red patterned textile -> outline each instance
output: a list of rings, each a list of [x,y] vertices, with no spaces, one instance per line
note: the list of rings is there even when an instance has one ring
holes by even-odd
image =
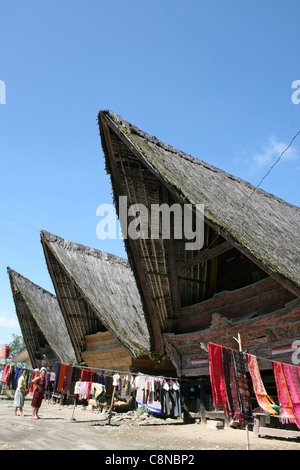
[[[5,364],[2,378],[2,383],[7,383],[10,371],[10,366],[9,364]]]
[[[210,377],[211,381],[212,389],[214,405],[217,408],[222,408],[226,414],[228,414],[224,375],[222,357],[222,347],[213,343],[208,343],[209,361]]]
[[[80,380],[83,382],[88,382],[90,379],[90,371],[86,369],[83,369],[81,372],[81,376]]]
[[[226,394],[227,402],[228,416],[236,421],[240,421],[241,417],[241,411],[239,406],[238,391],[237,393],[236,382],[232,350],[228,348],[222,347],[222,357],[224,376]]]
[[[280,421],[284,424],[289,423],[295,423],[296,421],[295,413],[287,385],[283,369],[282,363],[277,362],[273,361],[272,363],[276,384],[279,403],[280,409]]]
[[[287,386],[293,407],[295,416],[295,423],[300,430],[300,384],[299,380],[300,372],[300,368],[295,366],[286,364],[282,364],[283,371],[286,381]],[[298,373],[296,372],[299,368]]]
[[[33,393],[35,391],[35,387],[33,383],[32,384],[32,380],[38,376],[40,376],[40,371],[38,370],[34,370],[33,376],[32,376],[29,388],[29,393]]]
[[[224,409],[224,413],[230,418],[239,422],[242,427],[252,419],[252,413],[250,401],[250,395],[247,378],[245,370],[244,358],[243,354],[235,350],[214,344],[213,342],[208,344],[210,374],[213,397],[215,407]]]
[[[251,377],[256,398],[259,405],[266,413],[271,414],[278,414],[271,406],[274,402],[271,397],[267,394],[261,376],[258,364],[257,357],[251,354],[247,354],[247,359],[248,367]]]
[[[59,374],[57,388],[58,392],[63,392],[64,383],[65,379],[65,377],[67,366],[66,364],[61,363]]]
[[[251,405],[250,398],[250,393],[246,374],[244,358],[244,354],[240,351],[232,350],[236,383],[237,392],[238,396],[240,411],[240,421],[239,419],[241,425],[247,424],[253,418]]]

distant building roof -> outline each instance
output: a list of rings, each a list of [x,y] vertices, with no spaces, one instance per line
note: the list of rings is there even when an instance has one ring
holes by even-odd
[[[85,349],[84,336],[101,331],[102,325],[135,357],[150,353],[150,338],[141,300],[133,274],[127,260],[105,252],[69,241],[42,230],[41,239],[48,267],[65,320],[78,358]]]
[[[75,354],[70,339],[63,316],[56,298],[54,295],[37,285],[10,268],[7,268],[9,276],[18,319],[31,362],[33,366],[37,365],[42,359],[43,353],[47,353],[47,347],[49,346],[58,359],[65,363],[72,363],[76,362]]]

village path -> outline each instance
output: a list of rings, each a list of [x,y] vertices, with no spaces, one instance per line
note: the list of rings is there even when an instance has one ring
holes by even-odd
[[[62,406],[43,402],[40,412],[41,419],[35,421],[31,417],[30,401],[26,400],[24,409],[26,416],[13,417],[13,401],[0,399],[0,450],[132,450],[161,451],[188,450],[192,451],[203,450],[246,450],[246,440],[245,431],[228,428],[221,430],[212,430],[201,424],[185,424],[180,420],[162,420],[141,415],[138,419],[119,414],[113,415],[110,426],[104,416],[87,409],[76,407],[74,417],[76,421],[71,421],[73,407]],[[250,450],[300,450],[300,442],[265,438],[255,438],[250,431]]]

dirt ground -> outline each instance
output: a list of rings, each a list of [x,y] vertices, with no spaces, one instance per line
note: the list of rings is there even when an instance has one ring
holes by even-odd
[[[208,429],[206,424],[184,424],[182,420],[163,420],[134,412],[113,414],[109,426],[107,413],[99,413],[79,406],[75,409],[72,421],[73,406],[62,406],[43,402],[40,412],[40,420],[32,420],[30,401],[26,399],[24,410],[26,416],[13,417],[13,400],[0,399],[0,450],[122,450],[165,451],[188,450],[192,451],[203,450],[246,450],[246,431],[228,428],[217,430]],[[255,438],[251,430],[249,434],[250,450],[300,450],[300,442],[267,438]]]

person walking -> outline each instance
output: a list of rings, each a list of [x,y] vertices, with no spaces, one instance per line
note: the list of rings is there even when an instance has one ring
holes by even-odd
[[[47,372],[45,368],[42,368],[41,371],[40,376],[38,376],[32,380],[32,384],[35,386],[35,390],[33,396],[31,404],[32,408],[32,418],[35,419],[39,419],[38,415],[41,404],[44,397],[46,381],[46,372]]]
[[[20,414],[21,416],[25,416],[23,410],[25,398],[26,393],[28,393],[28,391],[26,387],[26,376],[27,372],[24,368],[18,380],[18,384],[14,399],[14,408],[15,406],[14,412],[14,416],[17,416],[18,407],[20,410]]]

